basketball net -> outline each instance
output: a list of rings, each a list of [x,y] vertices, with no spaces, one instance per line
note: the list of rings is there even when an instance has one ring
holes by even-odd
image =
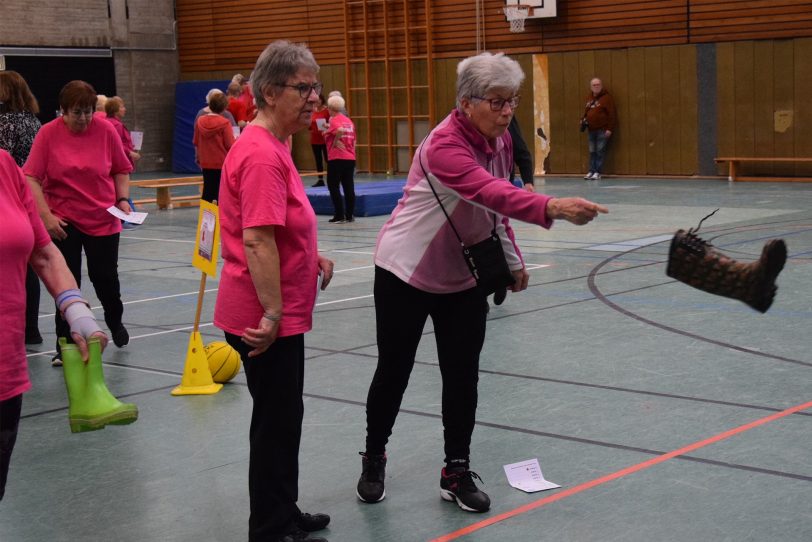
[[[516,6],[505,6],[503,9],[505,15],[510,24],[510,31],[514,33],[519,33],[525,31],[525,21],[529,13],[529,9],[523,9]]]

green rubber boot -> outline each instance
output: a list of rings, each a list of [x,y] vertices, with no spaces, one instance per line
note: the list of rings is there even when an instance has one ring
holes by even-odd
[[[96,339],[88,340],[89,359],[86,365],[81,358],[81,354],[75,344],[68,343],[64,338],[60,338],[64,374],[69,400],[69,420],[71,431],[75,433],[103,429],[107,424],[124,425],[135,422],[138,417],[137,405],[130,403],[122,403],[111,394],[105,385],[102,366],[100,342]]]

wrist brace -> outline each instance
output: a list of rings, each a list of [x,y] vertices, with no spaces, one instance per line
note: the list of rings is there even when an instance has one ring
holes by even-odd
[[[102,331],[92,313],[85,303],[72,303],[63,311],[64,317],[70,327],[71,333],[77,333],[81,336],[87,339],[94,333]]]

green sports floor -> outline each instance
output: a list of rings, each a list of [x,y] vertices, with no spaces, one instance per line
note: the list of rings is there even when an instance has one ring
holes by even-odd
[[[320,534],[332,542],[521,541],[699,541],[808,542],[812,535],[812,183],[731,183],[714,180],[651,180],[606,178],[598,183],[549,177],[538,189],[557,196],[583,196],[608,206],[611,213],[582,228],[559,222],[550,231],[517,222],[513,226],[531,272],[530,287],[490,311],[480,374],[480,400],[472,447],[472,468],[482,477],[493,504],[489,513],[470,514],[439,498],[439,473],[442,466],[441,385],[431,324],[427,328],[388,451],[386,500],[370,506],[354,496],[365,432],[365,397],[376,363],[372,278],[374,239],[386,217],[361,217],[353,224],[331,225],[319,216],[319,249],[337,263],[334,283],[318,297],[313,331],[307,334],[304,430],[300,458],[300,506],[305,511],[330,513],[332,524]],[[28,350],[33,390],[27,394],[5,498],[0,504],[0,542],[227,542],[247,540],[248,431],[251,402],[242,372],[217,395],[172,397],[169,390],[179,384],[196,306],[201,273],[190,265],[198,210],[189,208],[159,212],[153,207],[145,225],[121,234],[120,272],[130,346],[104,352],[106,380],[112,393],[138,404],[140,417],[136,424],[76,435],[69,433],[66,392],[61,370],[49,365],[54,342],[51,299],[42,296],[40,323],[46,343]],[[744,262],[756,259],[767,239],[785,238],[790,253],[773,307],[763,316],[739,302],[697,291],[664,275],[669,241],[676,229],[692,227],[717,206],[721,210],[705,222],[700,233],[722,251]],[[562,488],[528,494],[509,486],[502,466],[537,457],[545,477]],[[200,329],[205,343],[223,338],[211,324],[218,280],[208,280]],[[89,280],[83,289],[101,318]]]

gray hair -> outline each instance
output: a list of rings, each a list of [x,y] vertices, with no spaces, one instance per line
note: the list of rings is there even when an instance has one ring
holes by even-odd
[[[345,108],[346,103],[342,96],[338,95],[330,96],[327,101],[327,105],[329,109],[335,111],[342,112]]]
[[[206,101],[207,105],[208,105],[211,99],[215,94],[219,93],[223,94],[222,90],[218,88],[212,88],[207,92],[206,97]]]
[[[251,81],[256,104],[259,109],[267,105],[263,94],[268,93],[274,96],[279,93],[289,79],[302,69],[318,73],[319,66],[310,50],[304,45],[294,44],[284,40],[277,40],[268,45],[258,58],[251,76]]]
[[[462,112],[461,99],[476,96],[483,96],[488,92],[494,89],[506,89],[516,93],[525,77],[523,70],[517,62],[501,53],[493,54],[485,52],[478,55],[466,58],[457,65],[456,104],[457,108]]]

